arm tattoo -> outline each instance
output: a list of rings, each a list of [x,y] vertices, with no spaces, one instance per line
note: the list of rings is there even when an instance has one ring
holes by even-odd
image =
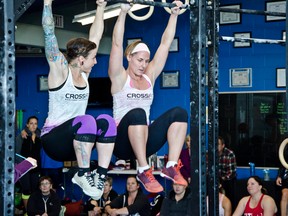
[[[51,5],[44,5],[42,17],[42,24],[44,32],[45,46],[45,52],[47,60],[50,61],[54,62],[59,60],[63,63],[66,64],[66,61],[63,55],[61,55],[58,45],[57,39],[55,35],[54,29],[55,29],[54,21],[52,11]]]

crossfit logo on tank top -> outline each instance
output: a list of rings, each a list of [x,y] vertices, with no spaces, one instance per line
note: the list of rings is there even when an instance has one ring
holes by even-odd
[[[129,93],[127,94],[127,98],[128,100],[141,99],[151,99],[153,96],[153,94],[149,93],[151,94],[145,93]]]
[[[89,93],[81,94],[74,94],[69,93],[65,94],[65,100],[73,101],[80,100],[87,100],[89,96]]]

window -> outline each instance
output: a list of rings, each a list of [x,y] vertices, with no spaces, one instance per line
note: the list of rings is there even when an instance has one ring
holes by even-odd
[[[248,166],[248,162],[254,162],[257,167],[279,167],[278,149],[287,132],[287,123],[285,103],[285,93],[250,93],[228,94],[219,94],[219,135],[224,136],[227,144],[235,153],[238,166]]]

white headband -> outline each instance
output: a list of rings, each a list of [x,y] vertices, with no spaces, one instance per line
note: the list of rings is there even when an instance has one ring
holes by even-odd
[[[140,44],[137,44],[135,48],[132,50],[131,54],[141,51],[145,51],[149,53],[150,55],[150,51],[147,45],[143,43],[138,43]]]

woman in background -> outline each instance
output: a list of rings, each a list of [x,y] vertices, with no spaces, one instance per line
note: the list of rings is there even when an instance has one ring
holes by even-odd
[[[150,216],[150,212],[151,212],[148,198],[142,191],[138,181],[137,180],[135,176],[130,176],[127,178],[126,187],[126,193],[119,196],[108,204],[106,205],[105,209],[108,214],[108,215],[113,216],[122,215],[120,216],[129,215]]]
[[[26,139],[23,139],[21,134],[18,135],[16,139],[16,153],[17,153],[25,158],[31,157],[37,161],[37,167],[36,167],[25,175],[19,180],[21,185],[22,193],[22,198],[25,209],[27,209],[27,204],[29,197],[34,191],[38,189],[38,185],[39,179],[41,175],[41,154],[40,154],[42,146],[41,141],[41,139],[37,136],[36,131],[38,127],[38,118],[35,116],[30,116],[27,120],[26,124],[26,128],[28,132]],[[16,163],[19,163],[18,157],[16,157]],[[29,165],[29,163],[23,162],[24,163]]]
[[[173,184],[173,190],[171,190],[167,197],[163,200],[160,212],[160,216],[191,216],[192,214],[192,207],[193,209],[192,200],[192,193],[190,188],[186,185],[182,185],[174,183]]]
[[[273,198],[267,195],[266,194],[266,190],[263,186],[261,179],[257,176],[252,176],[248,179],[247,184],[247,190],[250,195],[248,196],[243,197],[239,202],[237,207],[234,213],[233,212],[233,216],[252,216],[256,215],[256,216],[260,215],[267,216],[272,216],[276,215],[277,211],[277,207]]]
[[[182,167],[181,167],[180,171],[184,178],[190,183],[191,179],[191,164],[190,166],[191,160],[191,152],[190,148],[191,144],[191,139],[189,134],[188,134],[185,139],[185,142],[186,148],[185,148],[182,150],[180,155],[180,159],[182,163]]]
[[[112,177],[107,177],[107,178],[104,184],[104,191],[102,197],[97,201],[92,199],[88,200],[88,203],[86,207],[88,212],[88,216],[106,216],[105,209],[104,210],[105,205],[109,203],[115,199],[117,196],[118,198],[118,194],[112,187],[113,181]]]

